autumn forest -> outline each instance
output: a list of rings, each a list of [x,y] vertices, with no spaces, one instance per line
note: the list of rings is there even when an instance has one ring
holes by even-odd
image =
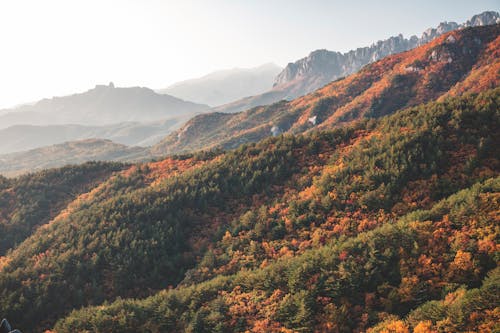
[[[154,158],[146,162],[91,162],[34,172],[10,178],[0,176],[0,314],[23,332],[361,332],[377,333],[498,332],[500,328],[500,155],[500,24],[455,30],[415,49],[389,56],[362,68],[359,72],[337,80],[305,96],[233,114],[206,114],[190,120],[182,135],[175,132],[153,147]],[[272,126],[280,126],[279,135],[269,133]]]

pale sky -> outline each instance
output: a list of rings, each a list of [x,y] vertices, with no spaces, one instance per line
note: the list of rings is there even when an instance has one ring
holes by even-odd
[[[463,22],[473,15],[486,10],[500,11],[500,0],[428,0],[424,1],[382,0],[372,1],[278,0],[67,0],[0,0],[0,109],[20,103],[85,91],[98,84],[106,84],[112,80],[116,86],[145,86],[153,88],[163,88],[177,81],[200,76],[215,70],[237,67],[253,67],[270,61],[282,66],[305,56],[311,51],[321,48],[338,51],[347,51],[401,33],[407,37],[416,34],[443,21]]]

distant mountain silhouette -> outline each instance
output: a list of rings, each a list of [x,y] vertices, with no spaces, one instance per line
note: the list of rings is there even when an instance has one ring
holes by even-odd
[[[168,95],[157,94],[151,89],[139,87],[123,88],[116,88],[112,85],[98,85],[93,89],[86,92],[73,95],[42,100],[34,104],[21,106],[14,109],[0,110],[0,128],[5,128],[15,125],[50,125],[75,124],[91,126],[115,124],[122,122],[144,122],[189,115],[206,111],[208,106],[185,101]]]
[[[190,113],[184,116],[180,116],[152,122],[126,122],[102,126],[91,126],[66,124],[58,125],[14,125],[4,129],[0,129],[0,154],[4,154],[23,151],[70,141],[96,138],[112,140],[117,143],[132,146],[149,146],[158,142],[171,132],[177,129],[195,114]]]
[[[135,147],[130,147],[112,142],[108,140],[94,139],[73,141],[55,145],[43,147],[23,152],[19,152],[10,154],[0,155],[0,174],[7,176],[13,176],[28,172],[72,164],[78,164],[90,161],[139,161],[149,158],[149,153],[147,148]]]
[[[216,71],[199,78],[184,81],[174,84],[167,88],[158,90],[159,93],[165,93],[183,99],[199,103],[216,106],[228,103],[245,97],[262,93],[268,90],[272,85],[276,76],[283,69],[275,64],[270,63],[253,68],[238,68]]]

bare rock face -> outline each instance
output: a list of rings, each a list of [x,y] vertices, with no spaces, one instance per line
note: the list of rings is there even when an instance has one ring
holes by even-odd
[[[418,45],[422,45],[428,42],[429,42],[439,36],[450,31],[458,29],[460,26],[455,22],[443,22],[439,24],[437,28],[430,28],[425,31],[424,32],[418,41]]]
[[[286,67],[276,78],[274,85],[274,89],[280,89],[285,85],[293,84],[288,89],[288,93],[284,98],[291,99],[306,94],[315,90],[336,79],[352,74],[368,63],[374,62],[383,58],[391,54],[402,52],[418,46],[418,38],[414,37],[407,39],[400,34],[383,41],[379,41],[371,46],[352,50],[346,53],[335,52],[326,50],[318,50],[311,52],[308,56],[293,63],[289,63]]]
[[[313,74],[330,76],[338,74],[342,72],[341,68],[344,56],[339,52],[334,52],[323,49],[311,52],[306,58],[301,59],[294,63],[289,63],[286,67],[277,77],[274,86],[291,81],[298,77],[301,77]]]
[[[498,12],[491,11],[487,11],[477,15],[475,15],[469,20],[463,24],[463,27],[470,27],[496,24],[500,23],[500,16]]]
[[[357,71],[366,64],[379,60],[389,55],[406,51],[427,43],[439,36],[453,30],[469,27],[495,24],[500,23],[500,16],[498,12],[489,11],[474,16],[462,25],[455,22],[442,22],[435,28],[428,28],[420,37],[414,36],[406,38],[400,34],[378,42],[366,47],[356,49],[345,53],[335,52],[323,49],[311,52],[308,56],[293,63],[289,63],[276,78],[273,86],[273,90],[286,91],[283,98],[292,99],[304,95],[317,89],[332,81],[351,74]]]

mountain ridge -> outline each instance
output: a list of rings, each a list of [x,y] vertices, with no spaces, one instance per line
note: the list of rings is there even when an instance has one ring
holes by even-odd
[[[500,23],[500,14],[492,11],[488,11],[474,16],[463,24],[458,24],[455,22],[442,22],[435,28],[430,28],[423,32],[421,37],[413,36],[406,38],[401,34],[377,42],[368,47],[364,47],[344,53],[336,52],[325,50],[317,50],[310,53],[308,57],[299,60],[286,66],[282,73],[278,75],[273,86],[277,86],[309,76],[317,77],[325,75],[325,79],[305,89],[286,97],[286,99],[296,97],[308,93],[321,87],[328,83],[337,79],[351,74],[358,70],[363,66],[381,59],[389,55],[406,51],[425,44],[440,36],[453,30],[462,29],[468,27],[490,25]]]
[[[0,155],[25,151],[70,141],[75,141],[89,139],[96,139],[111,140],[117,143],[132,146],[140,146],[145,147],[150,146],[160,141],[164,137],[174,130],[178,129],[185,122],[191,118],[192,114],[169,118],[165,120],[161,120],[149,122],[125,122],[114,124],[99,126],[93,126],[72,124],[52,125],[14,125],[0,130]]]
[[[324,49],[312,51],[308,56],[288,64],[276,78],[272,88],[264,94],[250,97],[215,108],[218,112],[237,112],[257,106],[266,105],[284,99],[289,100],[304,95],[322,87],[332,81],[356,72],[363,66],[389,55],[405,51],[425,44],[439,36],[452,30],[469,27],[496,24],[500,22],[500,16],[498,12],[489,11],[475,15],[461,25],[454,22],[442,22],[435,28],[430,28],[423,32],[420,38],[416,36],[405,38],[400,34],[377,42],[367,47],[362,47],[343,53]]]
[[[403,107],[414,105],[449,95],[459,95],[469,91],[479,91],[499,85],[498,75],[500,42],[498,38],[498,25],[493,26],[468,28],[452,32],[418,48],[385,58],[378,62],[370,64],[359,72],[346,78],[340,79],[311,94],[289,101],[284,101],[264,107],[259,107],[240,113],[205,113],[191,119],[183,126],[149,149],[143,149],[140,159],[155,158],[166,155],[220,147],[226,149],[232,149],[248,142],[255,142],[269,136],[281,133],[299,133],[338,126],[367,117],[372,118],[394,112]],[[4,174],[13,175],[17,174],[15,168],[19,167],[14,155],[4,156],[4,165],[11,167],[3,169]],[[23,166],[22,170],[33,170],[37,165],[50,163],[50,156],[41,154],[42,160],[38,161],[34,159]],[[113,155],[122,160],[126,160],[129,155],[122,149],[123,155]]]
[[[152,158],[147,149],[142,147],[131,147],[108,140],[104,139],[91,139],[70,141],[20,152],[0,155],[0,175],[11,177],[26,173],[40,171],[40,170],[70,165],[80,164],[92,161],[122,161],[127,162],[148,160]]]
[[[171,96],[156,94],[152,89],[141,87],[117,88],[111,83],[107,85],[96,85],[96,87],[85,92],[61,97],[55,97],[51,99],[44,99],[29,105],[24,105],[14,109],[3,109],[0,118],[0,122],[2,129],[14,125],[54,125],[75,124],[92,126],[99,125],[107,125],[121,122],[134,121],[154,121],[171,117],[175,117],[207,111],[209,106],[184,101]]]
[[[451,94],[458,95],[468,91],[477,91],[499,85],[498,70],[500,63],[498,55],[500,24],[453,31],[415,49],[387,57],[365,67],[359,72],[333,82],[315,92],[290,101],[281,101],[268,106],[256,107],[240,113],[208,113],[191,119],[182,128],[166,137],[162,142],[153,146],[152,152],[159,155],[219,147],[230,149],[247,142],[254,142],[273,134],[272,129],[276,126],[278,132],[299,133],[317,128],[322,129],[338,126],[367,117],[378,117],[394,112],[400,108],[418,104]]]

